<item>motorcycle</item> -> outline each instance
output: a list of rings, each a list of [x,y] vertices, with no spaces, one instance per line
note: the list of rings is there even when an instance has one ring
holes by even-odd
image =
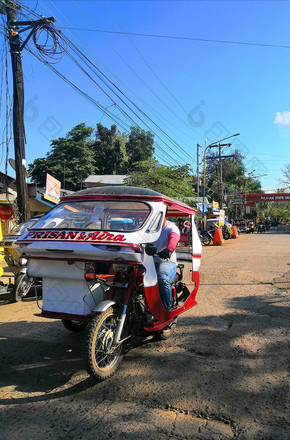
[[[258,226],[258,233],[265,233],[265,227],[263,223],[259,223]]]
[[[222,229],[223,238],[226,240],[229,240],[231,237],[232,232],[231,225],[225,223]]]
[[[247,233],[254,233],[255,227],[254,223],[253,221],[249,221],[247,227],[248,225],[248,229]]]
[[[179,315],[197,304],[195,300],[199,285],[199,270],[202,248],[194,222],[195,210],[181,202],[147,189],[121,186],[90,188],[65,197],[24,235],[18,240],[22,254],[28,261],[28,275],[32,277],[41,277],[43,287],[41,316],[48,318],[61,319],[65,327],[72,331],[81,331],[86,329],[86,349],[84,357],[87,370],[91,376],[102,380],[107,378],[115,372],[124,354],[125,348],[130,339],[136,336],[144,337],[152,334],[161,339],[167,339],[172,335]],[[177,273],[172,283],[172,306],[170,311],[164,307],[159,294],[154,258],[157,249],[153,244],[160,235],[163,222],[168,208],[167,216],[175,218],[188,216],[190,222],[192,242],[188,254],[183,248],[179,254],[177,247],[177,259],[181,256],[186,263],[178,265]],[[190,257],[192,285],[187,286],[183,281],[183,274]]]
[[[213,241],[214,234],[212,230],[210,229],[203,229],[199,234],[200,240],[203,245],[210,245]]]

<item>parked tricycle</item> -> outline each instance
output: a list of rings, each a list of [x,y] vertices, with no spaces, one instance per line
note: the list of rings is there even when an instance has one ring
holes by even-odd
[[[122,186],[118,187],[100,187],[83,190],[63,198],[60,203],[35,224],[18,242],[21,246],[22,256],[28,260],[28,277],[42,277],[43,289],[43,297],[41,317],[61,319],[65,327],[73,331],[81,331],[87,326],[85,362],[89,374],[99,379],[104,379],[113,374],[120,362],[129,339],[136,335],[143,336],[154,334],[161,339],[166,339],[172,335],[177,322],[177,317],[197,304],[195,299],[199,284],[199,268],[202,248],[194,222],[195,210],[185,204],[148,189]],[[183,280],[183,273],[188,263],[178,264],[177,273],[172,283],[172,293],[171,310],[165,308],[160,298],[154,259],[156,249],[153,244],[159,238],[164,218],[168,209],[167,216],[172,218],[177,222],[179,217],[187,217],[191,229],[192,245],[188,252],[182,247],[178,253],[184,261],[190,256],[191,281],[186,285]]]
[[[0,243],[0,245],[4,250],[4,260],[14,276],[14,282],[6,285],[7,292],[9,292],[8,298],[14,302],[20,301],[27,295],[31,288],[33,283],[35,280],[27,275],[27,260],[20,255],[19,248],[17,241],[20,237],[26,233],[29,228],[37,222],[40,218],[33,218],[24,223],[22,223],[12,229],[10,233],[6,235]]]

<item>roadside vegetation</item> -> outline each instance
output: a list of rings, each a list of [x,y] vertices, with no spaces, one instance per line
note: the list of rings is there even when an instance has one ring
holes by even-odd
[[[154,134],[137,127],[132,127],[129,134],[118,131],[117,126],[113,124],[109,129],[98,122],[95,129],[82,122],[71,129],[66,136],[51,140],[51,149],[44,157],[36,159],[28,168],[31,180],[41,186],[45,186],[46,173],[50,174],[62,183],[62,187],[68,190],[77,191],[83,187],[83,181],[90,175],[104,175],[119,174],[128,175],[125,185],[139,186],[153,189],[170,197],[177,197],[192,205],[195,203],[189,199],[197,195],[197,177],[190,164],[185,165],[167,166],[158,162],[154,154]],[[239,151],[235,150],[231,156],[224,159],[222,163],[222,177],[225,202],[233,198],[242,198],[247,187],[247,194],[263,192],[260,181],[249,177],[244,163],[244,158]],[[207,199],[211,202],[219,198],[220,171],[218,161],[210,152],[206,164],[205,186]],[[260,205],[260,215],[272,221],[287,221],[290,217],[289,203],[265,203]],[[233,207],[229,213],[229,217],[244,217],[244,205]],[[290,163],[283,171],[283,184],[290,185]],[[200,188],[202,188],[202,176],[200,175]],[[254,211],[254,216],[258,213]]]

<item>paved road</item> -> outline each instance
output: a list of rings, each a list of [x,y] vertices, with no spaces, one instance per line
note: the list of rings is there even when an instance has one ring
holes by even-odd
[[[221,247],[203,247],[200,290],[197,297],[198,305],[180,318],[174,338],[164,342],[147,341],[128,352],[116,374],[105,382],[97,383],[91,380],[83,369],[81,350],[84,340],[83,335],[70,334],[59,321],[45,320],[34,315],[38,312],[35,300],[0,306],[0,351],[1,355],[0,374],[0,438],[4,440],[19,438],[25,440],[64,439],[104,439],[177,440],[186,439],[215,440],[221,439],[256,440],[290,440],[289,372],[290,264],[290,235],[270,233],[263,235],[243,235],[237,240],[231,240]]]

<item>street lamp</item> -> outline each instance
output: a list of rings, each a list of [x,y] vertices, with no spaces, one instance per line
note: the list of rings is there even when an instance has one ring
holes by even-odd
[[[205,206],[205,181],[206,157],[206,153],[207,149],[214,147],[218,144],[223,141],[240,135],[240,133],[236,133],[236,134],[229,136],[217,141],[212,143],[205,147],[204,153],[204,157],[203,180],[203,225],[205,229],[206,224],[205,217],[204,204]]]

